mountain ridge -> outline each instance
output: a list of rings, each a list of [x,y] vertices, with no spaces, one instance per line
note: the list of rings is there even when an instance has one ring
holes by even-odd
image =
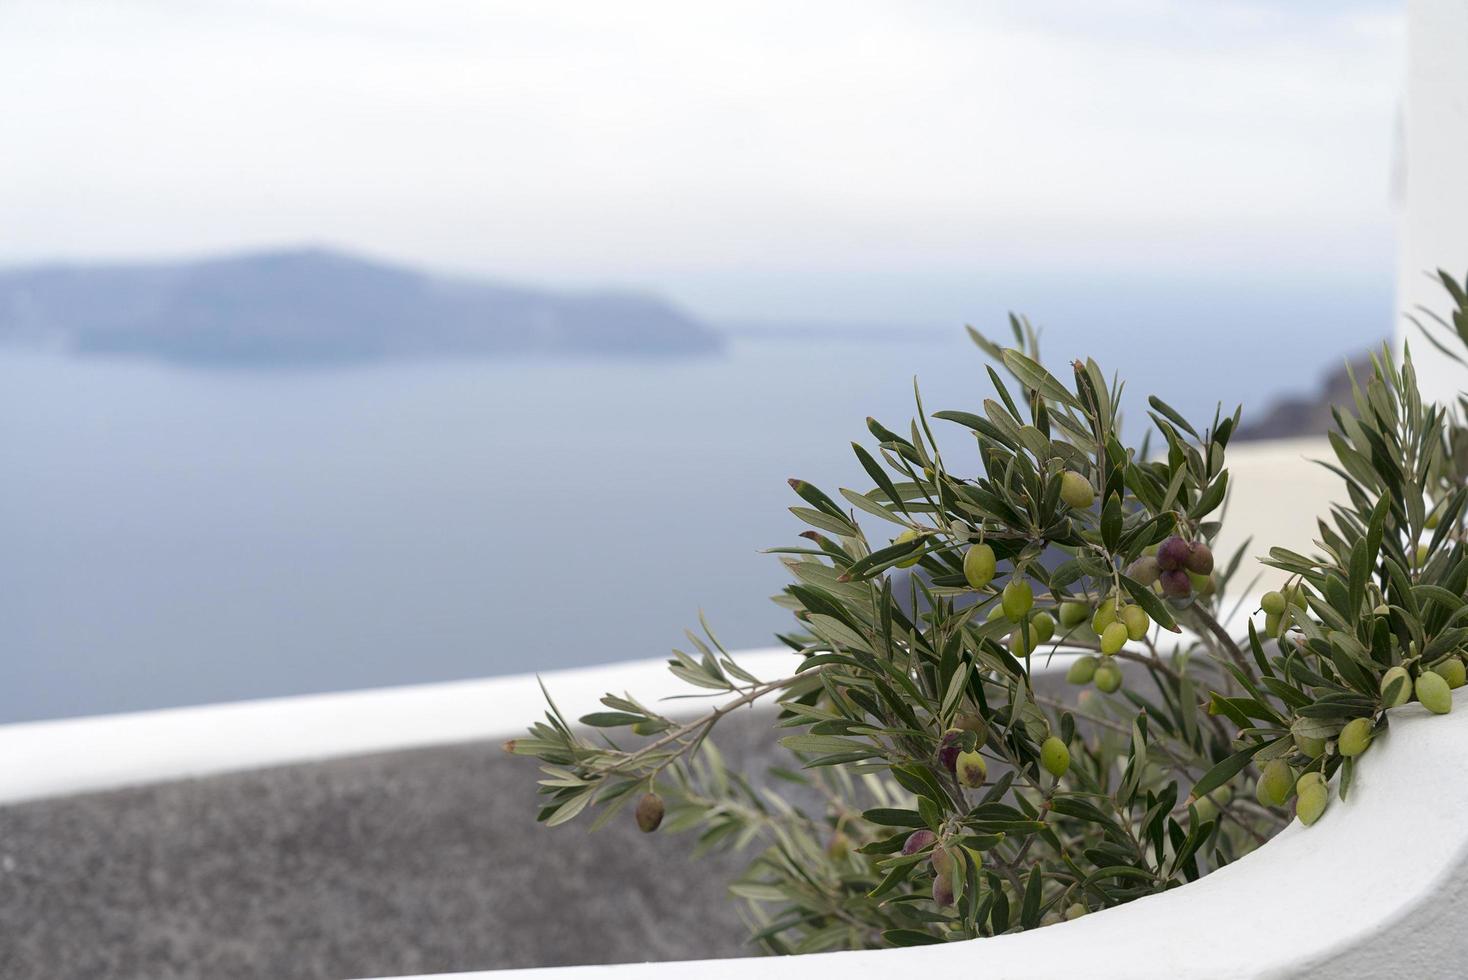
[[[82,354],[138,355],[194,364],[281,364],[371,361],[403,358],[574,354],[598,356],[706,354],[720,349],[721,335],[659,297],[619,290],[546,290],[463,276],[447,276],[327,248],[301,247],[240,253],[178,262],[94,264],[53,263],[0,270],[0,342],[52,344]]]

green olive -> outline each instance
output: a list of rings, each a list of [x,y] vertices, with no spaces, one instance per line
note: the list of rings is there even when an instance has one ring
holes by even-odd
[[[1095,492],[1089,480],[1081,474],[1073,471],[1067,471],[1062,475],[1060,495],[1062,500],[1073,509],[1083,509],[1088,508],[1093,504],[1095,497]]]
[[[1278,591],[1269,591],[1264,594],[1261,600],[1261,608],[1268,615],[1278,617],[1284,613],[1287,604],[1284,595]]]
[[[1212,575],[1194,572],[1190,570],[1186,573],[1196,595],[1205,596],[1212,595],[1216,589],[1216,582]]]
[[[1033,590],[1025,578],[1011,578],[1002,591],[1001,602],[1005,616],[1012,622],[1021,622],[1033,606]]]
[[[1109,656],[1115,654],[1123,648],[1129,636],[1127,625],[1120,622],[1114,622],[1107,626],[1101,636],[1100,649],[1102,653]]]
[[[1148,588],[1157,582],[1161,570],[1154,555],[1143,555],[1128,565],[1125,571],[1126,576]]]
[[[1468,671],[1465,667],[1463,661],[1454,655],[1430,668],[1446,680],[1450,689],[1456,689],[1468,682]]]
[[[985,587],[995,578],[996,560],[993,548],[987,544],[981,543],[971,546],[964,555],[963,568],[965,578],[970,587],[977,590]]]
[[[1073,601],[1066,601],[1059,604],[1059,621],[1061,626],[1068,630],[1077,626],[1090,616],[1090,607],[1084,603]]]
[[[1428,710],[1436,714],[1445,714],[1450,712],[1452,707],[1452,695],[1448,682],[1439,674],[1426,670],[1417,677],[1415,688],[1417,698]]]
[[[1037,644],[1042,644],[1049,641],[1053,637],[1055,629],[1055,620],[1047,611],[1042,611],[1035,614],[1030,621],[1030,628]]]
[[[1151,624],[1150,620],[1146,612],[1138,605],[1128,605],[1121,610],[1120,619],[1126,628],[1129,639],[1136,641],[1143,639],[1146,635]]]
[[[1384,706],[1388,708],[1400,706],[1408,702],[1412,696],[1413,688],[1412,682],[1407,670],[1401,666],[1394,666],[1387,670],[1381,678],[1380,688],[1383,699]],[[1395,692],[1389,695],[1389,689],[1395,685]]]
[[[897,537],[893,539],[893,544],[900,544],[916,540],[921,537],[921,532],[911,529],[899,533]],[[922,555],[919,553],[895,562],[897,568],[906,568],[916,566]]]
[[[1297,732],[1293,734],[1293,739],[1299,751],[1311,758],[1318,758],[1324,753],[1326,745],[1326,738],[1304,736]]]
[[[1368,747],[1372,738],[1372,723],[1370,718],[1360,717],[1352,720],[1345,725],[1337,739],[1337,746],[1341,756],[1352,757],[1362,754]]]
[[[1078,685],[1085,685],[1091,683],[1097,670],[1098,662],[1096,657],[1089,655],[1084,655],[1077,658],[1071,665],[1066,676],[1067,683]]]
[[[1049,736],[1041,746],[1041,763],[1045,770],[1058,779],[1068,771],[1070,760],[1069,750],[1064,742],[1056,736]]]
[[[1316,822],[1327,808],[1329,794],[1327,786],[1321,781],[1297,787],[1297,797],[1296,812],[1302,824],[1309,826]]]
[[[1120,667],[1110,660],[1105,660],[1096,667],[1094,674],[1094,680],[1096,687],[1104,693],[1113,693],[1122,686],[1123,676]]]
[[[1279,806],[1286,802],[1295,784],[1295,777],[1292,769],[1284,759],[1278,757],[1266,764],[1256,785],[1256,797],[1261,804],[1267,806]]]
[[[1087,914],[1087,908],[1079,902],[1074,902],[1065,909],[1064,916],[1065,920],[1073,920],[1078,918]]]
[[[987,774],[987,764],[977,750],[960,752],[956,758],[955,771],[959,784],[965,788],[977,788],[983,785]]]
[[[1115,601],[1109,597],[1102,600],[1096,609],[1091,621],[1092,630],[1098,636],[1102,635],[1107,627],[1116,621],[1117,613]]]

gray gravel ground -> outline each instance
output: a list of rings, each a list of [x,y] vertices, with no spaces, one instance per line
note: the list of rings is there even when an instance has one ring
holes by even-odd
[[[476,743],[363,756],[0,807],[0,976],[8,980],[338,978],[544,965],[749,955],[744,927],[724,888],[743,862],[735,856],[690,862],[687,837],[639,834],[629,812],[592,836],[577,824],[549,831],[534,824],[534,761],[502,754],[498,743]],[[731,763],[743,764],[768,736],[769,714],[730,719],[719,740]]]

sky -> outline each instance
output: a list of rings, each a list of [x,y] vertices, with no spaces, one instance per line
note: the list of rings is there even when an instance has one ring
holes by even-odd
[[[1403,63],[1404,17],[1399,3],[1212,0],[867,3],[863,0],[542,2],[331,0],[5,0],[0,9],[0,262],[158,258],[300,243],[328,244],[435,268],[548,284],[625,285],[656,290],[708,316],[947,322],[962,315],[975,284],[1180,280],[1343,283],[1391,276],[1394,142]]]

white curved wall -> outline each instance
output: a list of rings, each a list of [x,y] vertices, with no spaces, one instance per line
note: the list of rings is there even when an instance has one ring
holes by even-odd
[[[1468,0],[1409,0],[1408,73],[1404,117],[1403,171],[1404,211],[1401,219],[1397,310],[1410,311],[1422,304],[1443,314],[1446,293],[1424,274],[1443,267],[1460,279],[1468,272],[1468,119]],[[1410,339],[1424,392],[1435,401],[1450,400],[1461,388],[1462,369],[1432,348],[1404,319],[1398,325],[1398,339]]]
[[[784,978],[881,978],[934,971],[947,975],[975,973],[992,978],[1089,977],[1468,976],[1468,947],[1456,925],[1468,912],[1468,840],[1461,831],[1461,815],[1468,811],[1468,689],[1462,690],[1453,714],[1437,719],[1414,704],[1394,711],[1392,729],[1366,755],[1350,801],[1335,801],[1315,828],[1293,826],[1260,851],[1185,888],[1071,922],[1017,935],[930,948],[784,958],[570,968],[456,975],[462,978],[516,977],[526,980],[621,980],[698,976],[706,980],[780,980]],[[0,799],[16,799],[366,751],[509,734],[540,710],[540,690],[532,675],[518,677],[12,726],[0,729]],[[631,688],[656,698],[680,690],[659,660],[545,674],[547,685],[569,714],[581,714],[605,690]],[[790,654],[776,650],[740,654],[740,661],[764,677],[790,667]]]
[[[544,699],[535,673],[477,680],[272,699],[0,726],[0,803],[350,755],[523,734],[527,725],[543,715]],[[634,691],[649,704],[673,695],[686,695],[689,689],[669,673],[664,659],[547,672],[538,676],[571,719],[598,709],[598,698],[609,691]],[[773,679],[791,671],[795,660],[787,649],[739,652],[736,661],[759,677]],[[702,702],[682,700],[668,703],[667,712],[675,718],[696,713]]]
[[[748,980],[890,980],[894,977],[982,977],[986,980],[1049,980],[1063,976],[1098,980],[1320,977],[1337,978],[1460,978],[1468,975],[1468,947],[1460,925],[1468,911],[1468,839],[1461,827],[1468,806],[1468,773],[1460,763],[1468,753],[1468,688],[1459,690],[1453,714],[1432,717],[1416,703],[1393,710],[1391,730],[1363,756],[1350,799],[1339,801],[1333,785],[1331,806],[1313,828],[1293,824],[1260,850],[1186,887],[1072,921],[1013,935],[917,948],[771,958],[482,972],[450,975],[465,980]]]
[[[1393,711],[1393,728],[1365,756],[1351,800],[1335,801],[1315,828],[1291,827],[1260,851],[1185,888],[1071,922],[1017,935],[927,948],[799,957],[573,968],[456,975],[462,978],[514,977],[529,980],[620,980],[698,976],[706,980],[780,980],[784,977],[881,978],[931,971],[998,978],[1089,977],[1468,976],[1468,943],[1462,942],[1458,923],[1468,912],[1468,840],[1461,831],[1462,814],[1468,811],[1468,689],[1463,689],[1450,716],[1430,717],[1416,704]],[[0,792],[14,799],[357,752],[508,734],[539,710],[541,695],[533,675],[478,681],[13,726],[0,729]],[[605,689],[633,688],[654,697],[679,690],[660,660],[546,674],[547,685],[571,715],[587,710]],[[740,662],[766,677],[790,666],[790,656],[781,650],[740,654]]]

